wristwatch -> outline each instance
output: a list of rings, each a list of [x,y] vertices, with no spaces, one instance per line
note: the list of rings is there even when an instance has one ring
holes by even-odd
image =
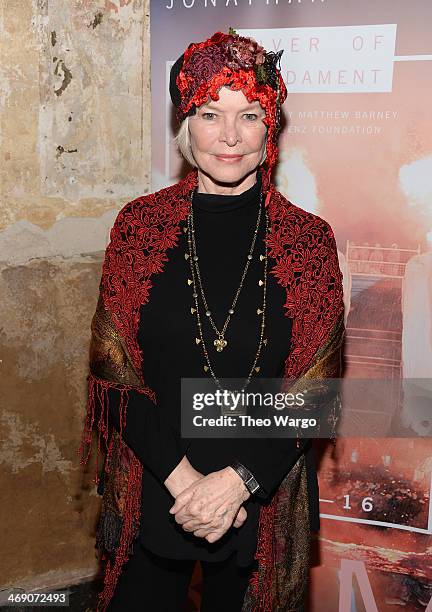
[[[237,460],[235,460],[229,464],[236,472],[242,479],[250,493],[252,494],[256,492],[261,488],[259,484],[251,472],[242,464]]]

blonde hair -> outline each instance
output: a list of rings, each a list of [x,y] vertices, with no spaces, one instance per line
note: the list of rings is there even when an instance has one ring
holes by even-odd
[[[181,123],[177,133],[174,138],[174,142],[175,142],[179,150],[182,155],[191,166],[198,167],[193,156],[191,148],[190,136],[189,127],[189,116],[187,116]],[[267,154],[267,148],[265,145],[263,154],[259,164],[260,166],[266,160]],[[266,143],[267,141],[267,130],[266,132]]]

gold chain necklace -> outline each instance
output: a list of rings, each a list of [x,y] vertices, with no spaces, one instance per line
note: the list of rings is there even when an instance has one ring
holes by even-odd
[[[191,315],[196,313],[197,319],[198,335],[195,339],[196,344],[201,344],[207,365],[204,365],[204,371],[209,371],[219,388],[223,391],[222,387],[219,380],[216,376],[212,367],[202,332],[202,325],[199,308],[198,298],[197,283],[196,279],[199,273],[198,258],[196,254],[196,247],[194,234],[192,204],[192,200],[190,210],[188,217],[188,224],[184,231],[188,233],[188,246],[189,252],[185,254],[185,259],[189,260],[192,278],[187,280],[188,285],[193,285],[193,297],[195,301],[195,308],[191,307]],[[264,261],[264,278],[259,280],[258,284],[263,287],[263,297],[262,308],[257,308],[257,314],[261,316],[261,321],[260,336],[258,346],[255,357],[245,383],[241,390],[243,392],[249,384],[254,371],[258,373],[260,369],[257,365],[263,344],[267,345],[267,340],[264,336],[266,307],[267,269],[267,244],[264,240],[265,248],[265,253],[260,255],[260,261]],[[247,268],[253,256],[252,253],[259,227],[259,221],[255,232],[250,252],[247,259]],[[269,226],[268,214],[265,210],[265,236],[272,230]],[[207,302],[203,300],[206,309],[206,315],[210,316]],[[262,204],[262,194],[261,192],[260,203],[260,215]],[[234,313],[232,307],[229,312],[229,316]],[[221,350],[215,342],[216,350]],[[245,272],[242,277],[241,283],[243,283]],[[238,298],[239,289],[235,299]],[[217,334],[221,333],[216,328]]]
[[[260,225],[262,204],[262,192],[260,192],[260,197],[257,221],[248,255],[247,254],[246,263],[242,275],[239,286],[234,296],[231,306],[228,310],[228,314],[221,331],[219,331],[211,315],[211,311],[208,305],[205,295],[200,271],[198,261],[198,256],[194,234],[195,234],[193,210],[192,204],[189,218],[190,222],[190,230],[189,235],[192,241],[192,251],[189,255],[195,264],[196,274],[200,291],[206,314],[213,329],[216,333],[217,337],[214,341],[214,345],[219,353],[226,347],[228,342],[225,337],[226,331],[232,315],[234,314],[234,310],[239,296],[248,270],[252,259],[258,231]]]

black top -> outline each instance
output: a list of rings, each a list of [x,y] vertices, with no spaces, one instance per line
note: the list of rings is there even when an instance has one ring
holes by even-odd
[[[195,342],[198,332],[196,315],[189,310],[194,307],[193,286],[186,282],[191,277],[190,264],[183,256],[189,249],[183,224],[177,248],[167,250],[168,259],[162,272],[153,276],[150,299],[141,309],[138,340],[143,353],[143,380],[156,392],[157,406],[144,395],[131,392],[127,412],[127,422],[124,439],[143,463],[141,537],[143,545],[157,554],[170,558],[220,561],[227,558],[233,550],[237,550],[237,563],[242,566],[251,562],[256,548],[259,507],[268,501],[299,456],[295,439],[195,439],[180,438],[180,378],[211,376],[202,369],[206,362],[201,345]],[[261,182],[260,172],[256,183],[248,190],[233,196],[195,192],[193,199],[195,238],[203,286],[215,325],[221,330],[241,278],[257,220]],[[163,483],[185,454],[195,469],[205,474],[222,469],[236,458],[253,473],[262,489],[243,504],[249,516],[240,528],[231,527],[218,541],[211,543],[183,530],[168,511],[175,501]],[[262,304],[262,287],[257,282],[263,278],[264,264],[258,256],[264,252],[265,220],[263,206],[259,230],[251,262],[225,336],[229,345],[218,353],[213,345],[215,335],[199,298],[203,334],[214,372],[218,378],[246,378],[254,359],[259,341],[261,318],[256,311]],[[267,345],[263,346],[258,363],[261,371],[253,376],[282,377],[286,357],[290,349],[292,322],[284,313],[285,291],[270,272],[272,259],[268,259],[266,326]],[[317,528],[317,497],[316,474],[309,449],[306,453],[312,506],[311,527]],[[114,394],[110,391],[110,412],[117,430],[119,426]]]

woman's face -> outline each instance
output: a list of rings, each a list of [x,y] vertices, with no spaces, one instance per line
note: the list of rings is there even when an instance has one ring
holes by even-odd
[[[262,121],[265,117],[265,112],[258,101],[249,102],[241,90],[232,90],[224,85],[219,91],[219,100],[215,101],[209,98],[207,102],[198,108],[196,114],[190,117],[189,124],[191,150],[199,170],[208,175],[213,181],[223,183],[237,183],[256,169],[260,162],[264,153],[267,127]]]

